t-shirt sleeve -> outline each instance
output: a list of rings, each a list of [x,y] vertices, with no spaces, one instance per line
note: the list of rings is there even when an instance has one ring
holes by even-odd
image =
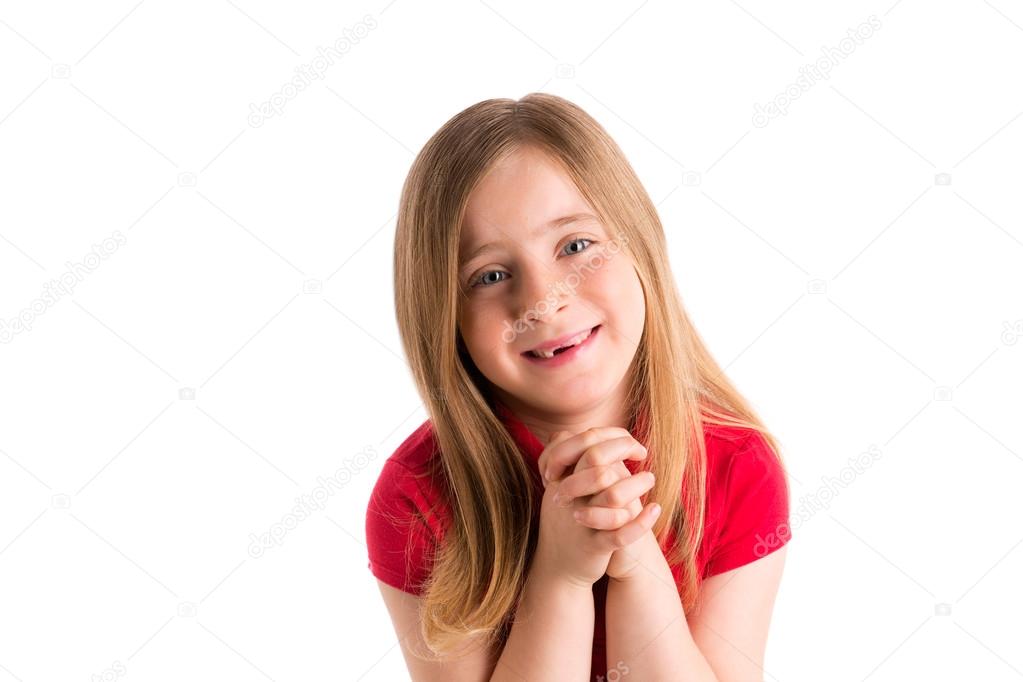
[[[428,507],[424,494],[410,470],[400,463],[388,458],[382,469],[368,502],[365,524],[368,564],[371,573],[388,585],[417,596],[423,593],[423,585],[430,573],[435,542],[424,512]]]
[[[710,555],[704,576],[721,573],[750,563],[779,549],[791,539],[791,530],[789,526],[789,490],[783,466],[759,432],[754,432],[732,457],[728,467],[723,506],[724,522],[721,533]]]

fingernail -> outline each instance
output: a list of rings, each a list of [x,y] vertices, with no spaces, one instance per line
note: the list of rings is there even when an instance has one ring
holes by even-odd
[[[655,504],[653,509],[652,512],[652,516],[655,520],[658,517],[661,512],[661,508],[659,504]]]

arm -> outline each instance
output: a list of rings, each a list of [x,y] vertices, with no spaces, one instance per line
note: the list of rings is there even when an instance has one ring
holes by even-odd
[[[478,682],[489,679],[499,653],[494,647],[479,646],[477,642],[466,642],[467,651],[442,662],[426,659],[428,651],[420,631],[420,612],[421,598],[398,589],[377,579],[377,583],[390,615],[409,674],[409,679],[418,682],[437,682],[449,680],[453,682]]]
[[[606,651],[608,668],[627,666],[630,675],[643,680],[675,680],[683,677],[694,682],[719,682],[713,670],[696,645],[688,626],[671,570],[653,534],[649,532],[632,546],[621,551],[637,554],[638,564],[627,575],[620,578],[609,578],[605,608]]]
[[[548,680],[562,682],[576,680],[589,681],[593,650],[594,610],[592,587],[560,580],[545,572],[535,561],[524,585],[522,599],[496,670],[490,680],[496,681]]]
[[[703,582],[693,616],[689,617],[689,626],[694,639],[723,682],[752,680],[763,681],[764,671],[762,667],[772,613],[786,558],[787,545],[767,555],[743,566],[710,577]]]
[[[412,680],[416,682],[461,682],[542,680],[589,681],[593,644],[594,608],[592,588],[558,580],[544,572],[540,564],[535,561],[525,582],[519,608],[502,652],[497,646],[486,647],[470,641],[450,658],[440,661],[426,660],[427,647],[421,637],[419,620],[420,598],[377,580],[390,614]]]
[[[670,569],[652,533],[649,537],[637,542],[640,562],[635,569],[621,579],[609,579],[606,606],[606,631],[609,668],[621,661],[629,666],[630,674],[640,670],[640,679],[663,680],[676,679],[683,671],[689,679],[711,682],[759,681],[763,679],[762,665],[771,615],[784,564],[786,547],[743,566],[711,577],[703,581],[694,612],[686,621]]]

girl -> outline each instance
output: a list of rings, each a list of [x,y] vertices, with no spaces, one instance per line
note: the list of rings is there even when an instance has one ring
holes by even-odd
[[[775,440],[709,354],[683,308],[671,274],[663,230],[654,207],[624,155],[599,124],[577,106],[555,95],[534,93],[519,100],[486,99],[457,114],[430,138],[415,160],[402,190],[395,240],[394,271],[397,321],[406,356],[429,417],[386,461],[369,501],[365,523],[369,558],[413,680],[759,680],[770,618],[789,538],[787,479]]]

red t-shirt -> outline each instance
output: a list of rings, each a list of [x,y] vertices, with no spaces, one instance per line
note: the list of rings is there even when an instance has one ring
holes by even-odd
[[[758,431],[705,424],[704,433],[707,455],[706,505],[704,535],[696,556],[699,570],[704,578],[745,565],[780,548],[792,538],[788,523],[789,511],[788,488],[783,469]],[[380,581],[415,595],[422,594],[421,585],[430,574],[433,555],[449,519],[449,510],[439,493],[440,487],[424,474],[436,448],[429,419],[419,426],[385,462],[368,503],[366,522],[369,569]],[[496,412],[531,465],[540,500],[544,491],[535,465],[545,446],[502,402],[496,400]],[[591,680],[606,675],[604,612],[607,575],[594,584],[595,620]],[[626,467],[633,473],[644,463],[626,459]],[[681,566],[671,565],[676,584],[681,583]]]

